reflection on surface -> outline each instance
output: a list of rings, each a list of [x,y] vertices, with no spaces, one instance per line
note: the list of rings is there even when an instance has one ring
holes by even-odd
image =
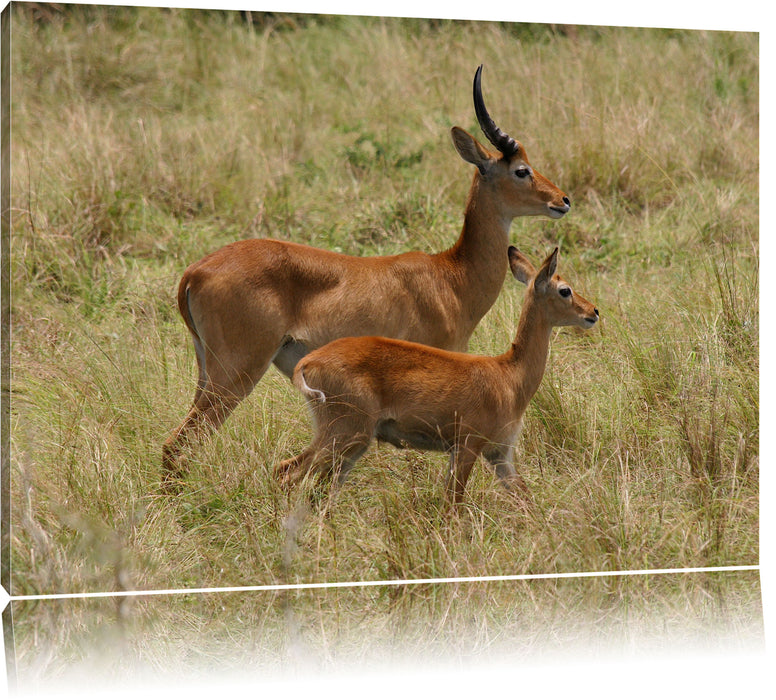
[[[759,572],[749,571],[524,581],[428,584],[243,593],[178,594],[137,598],[12,602],[4,615],[4,627],[12,621],[13,640],[5,638],[10,680],[22,693],[53,688],[72,688],[87,675],[91,683],[125,681],[151,683],[200,678],[285,679],[304,674],[346,673],[365,668],[387,671],[396,667],[425,670],[452,664],[460,668],[492,663],[510,665],[645,657],[689,652],[734,653],[762,651],[764,640]]]

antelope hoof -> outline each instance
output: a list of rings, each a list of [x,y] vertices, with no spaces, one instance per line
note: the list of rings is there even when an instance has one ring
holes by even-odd
[[[274,477],[278,480],[281,487],[288,490],[301,480],[304,475],[303,471],[300,466],[297,458],[290,458],[283,461],[276,466],[274,472]]]

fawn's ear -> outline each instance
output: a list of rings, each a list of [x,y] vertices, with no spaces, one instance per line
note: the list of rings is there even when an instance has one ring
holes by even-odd
[[[556,272],[557,267],[558,247],[556,247],[551,254],[547,257],[536,275],[535,286],[538,289],[544,289]]]
[[[527,285],[530,280],[536,275],[536,270],[529,260],[513,246],[509,246],[508,251],[510,269],[515,279]]]
[[[460,156],[466,161],[474,165],[479,169],[480,173],[484,175],[498,159],[486,149],[471,135],[460,127],[454,126],[451,130],[451,134],[454,145]]]

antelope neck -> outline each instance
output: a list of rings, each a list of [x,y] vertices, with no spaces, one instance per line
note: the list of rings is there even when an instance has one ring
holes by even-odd
[[[513,344],[503,357],[508,364],[519,371],[522,393],[530,398],[538,388],[541,382],[546,366],[552,330],[552,326],[547,320],[540,306],[533,297],[533,290],[531,286],[524,303]]]
[[[455,263],[459,272],[460,282],[466,291],[463,297],[470,298],[472,318],[478,321],[496,300],[503,284],[508,264],[507,252],[511,219],[505,219],[498,214],[494,195],[483,186],[478,172],[474,178],[465,212],[463,228],[457,242],[446,253]]]

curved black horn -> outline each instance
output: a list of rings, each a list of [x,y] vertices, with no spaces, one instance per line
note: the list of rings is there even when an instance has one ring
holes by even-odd
[[[480,65],[475,74],[473,86],[473,95],[475,111],[478,121],[483,132],[490,142],[500,150],[505,157],[510,157],[519,151],[519,145],[512,137],[500,130],[488,113],[482,97],[481,84],[481,74],[483,66]]]

